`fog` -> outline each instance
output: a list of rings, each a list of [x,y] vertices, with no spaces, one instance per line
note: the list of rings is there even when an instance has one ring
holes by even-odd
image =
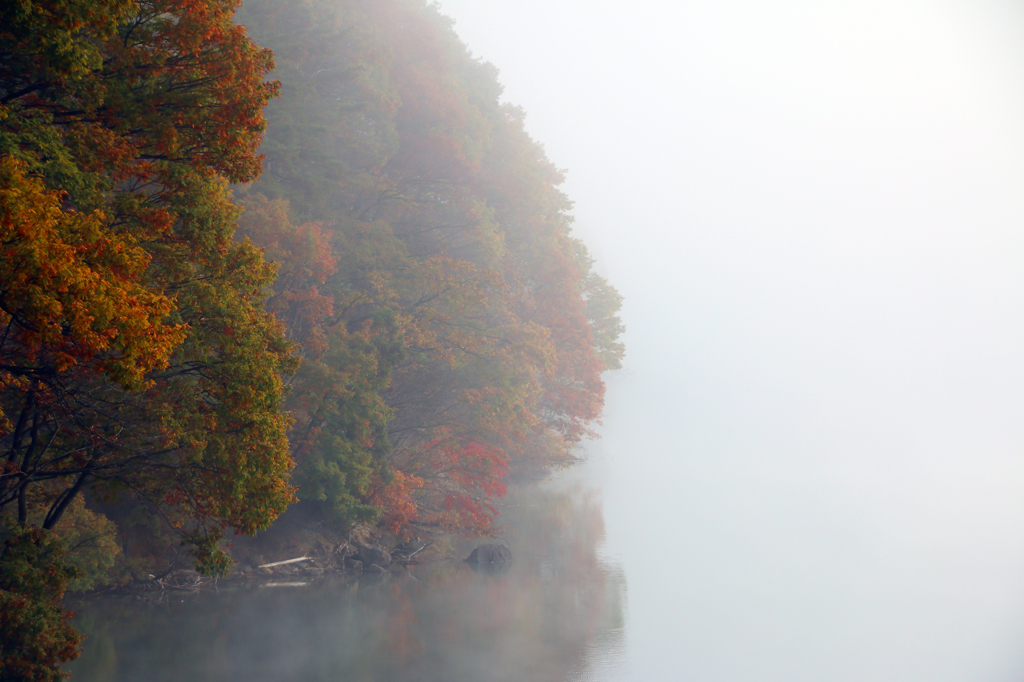
[[[624,567],[628,593],[624,654],[597,663],[589,678],[645,680],[993,680],[1024,680],[1024,86],[1024,8],[1013,2],[601,2],[594,0],[444,0],[441,5],[474,53],[500,67],[507,99],[528,111],[527,127],[569,177],[564,188],[576,203],[577,229],[625,300],[627,368],[610,377],[603,439],[590,446],[591,458],[603,465],[607,555]]]
[[[574,470],[541,485],[514,487],[500,504],[508,532],[502,538],[515,550],[513,563],[472,567],[461,561],[435,560],[378,574],[334,575],[318,581],[289,580],[245,586],[226,584],[202,596],[180,591],[118,596],[75,604],[76,622],[88,638],[82,657],[67,667],[73,679],[91,682],[223,682],[276,682],[283,680],[318,682],[496,682],[589,679],[596,662],[604,674],[621,663],[623,577],[619,569],[596,552],[604,531],[601,504],[584,480],[586,468]],[[477,542],[449,538],[457,555],[464,557]]]

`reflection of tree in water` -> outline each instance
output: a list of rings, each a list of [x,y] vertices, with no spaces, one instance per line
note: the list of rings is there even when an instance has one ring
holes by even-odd
[[[440,663],[436,670],[407,670],[407,678],[397,669],[395,679],[440,679],[456,670],[467,679],[504,679],[559,680],[584,667],[588,650],[598,639],[612,647],[621,639],[625,582],[620,570],[601,560],[599,551],[604,535],[602,508],[595,496],[578,490],[558,491],[532,489],[511,491],[503,508],[503,517],[511,531],[506,537],[513,551],[514,565],[505,576],[485,576],[462,570],[432,576],[421,589],[427,593],[415,612],[416,621],[406,626],[422,644],[419,651],[433,652]],[[455,592],[464,602],[464,608],[453,608],[445,601]],[[400,660],[404,652],[393,650],[392,654]],[[406,642],[406,638],[395,638],[392,642]]]
[[[601,559],[600,548],[604,534],[602,508],[597,497],[581,489],[528,488],[510,491],[502,511],[515,561],[509,573],[498,576],[479,575],[460,562],[418,567],[413,577],[396,574],[388,580],[328,581],[316,587],[287,590],[239,590],[156,606],[141,606],[136,602],[96,602],[78,606],[81,626],[91,635],[82,658],[71,669],[78,679],[99,680],[270,680],[381,680],[429,682],[436,680],[559,680],[572,678],[586,667],[590,654],[619,647],[622,634],[624,579],[619,568]]]

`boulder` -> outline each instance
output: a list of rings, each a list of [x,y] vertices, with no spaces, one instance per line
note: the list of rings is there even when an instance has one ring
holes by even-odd
[[[474,549],[470,555],[465,561],[471,564],[504,564],[512,561],[512,555],[510,549],[506,546],[502,544],[483,544]]]
[[[345,567],[350,570],[357,573],[361,572],[363,569],[363,562],[359,560],[351,558],[345,559]]]

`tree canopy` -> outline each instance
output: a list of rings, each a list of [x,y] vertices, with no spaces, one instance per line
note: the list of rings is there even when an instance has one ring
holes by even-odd
[[[276,270],[251,243],[233,241],[238,214],[227,183],[254,180],[262,163],[257,150],[265,125],[262,110],[279,86],[266,78],[273,67],[272,53],[254,44],[233,20],[235,3],[223,0],[90,1],[24,0],[0,7],[0,341],[0,512],[7,527],[0,564],[26,556],[45,557],[46,535],[85,490],[101,500],[127,495],[165,518],[194,544],[201,570],[220,572],[227,566],[215,543],[223,525],[247,533],[266,526],[293,500],[282,375],[294,369],[293,348],[263,302]],[[4,580],[0,588],[35,603],[59,597],[59,590]],[[41,535],[12,528],[37,526]],[[36,552],[24,550],[25,541],[39,546]]]
[[[49,637],[47,647],[0,648],[0,657],[34,679],[51,679],[78,644],[57,601],[79,566],[78,585],[94,585],[127,545],[129,518],[159,519],[158,544],[187,543],[200,571],[219,575],[230,569],[221,529],[254,534],[299,498],[338,529],[366,522],[393,533],[494,532],[494,501],[512,478],[533,478],[571,462],[603,405],[602,372],[622,365],[620,295],[596,271],[583,243],[572,235],[571,202],[559,188],[564,177],[525,130],[523,110],[502,102],[497,69],[471,55],[437,7],[418,0],[250,0],[240,9],[236,0],[20,0],[0,5],[0,557],[0,602],[24,604],[23,620]],[[67,564],[59,538],[113,526],[121,542]],[[0,629],[30,627],[20,620],[0,623]]]
[[[601,411],[604,389],[600,372],[621,366],[619,294],[595,271],[584,244],[572,235],[571,201],[558,188],[564,177],[525,130],[523,110],[503,103],[496,68],[473,57],[435,6],[416,0],[277,2],[250,0],[239,15],[256,40],[274,51],[283,96],[267,108],[266,173],[243,190],[243,232],[290,274],[275,284],[273,300],[304,358],[287,403],[296,419],[291,438],[300,498],[318,501],[347,521],[383,516],[415,525],[480,532],[492,527],[494,497],[502,494],[507,475],[536,475],[574,460],[574,448]],[[300,271],[300,262],[319,264]]]

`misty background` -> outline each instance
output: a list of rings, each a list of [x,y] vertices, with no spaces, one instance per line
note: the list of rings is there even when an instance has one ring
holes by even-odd
[[[440,5],[474,53],[500,67],[506,100],[525,107],[527,128],[569,177],[564,189],[576,203],[577,228],[611,282],[625,295],[626,370],[610,375],[603,439],[590,446],[593,469],[603,470],[607,555],[624,566],[628,593],[624,653],[595,652],[585,679],[681,680],[1024,680],[1024,124],[1024,6],[992,1],[907,2],[604,2],[593,0],[444,0]]]

